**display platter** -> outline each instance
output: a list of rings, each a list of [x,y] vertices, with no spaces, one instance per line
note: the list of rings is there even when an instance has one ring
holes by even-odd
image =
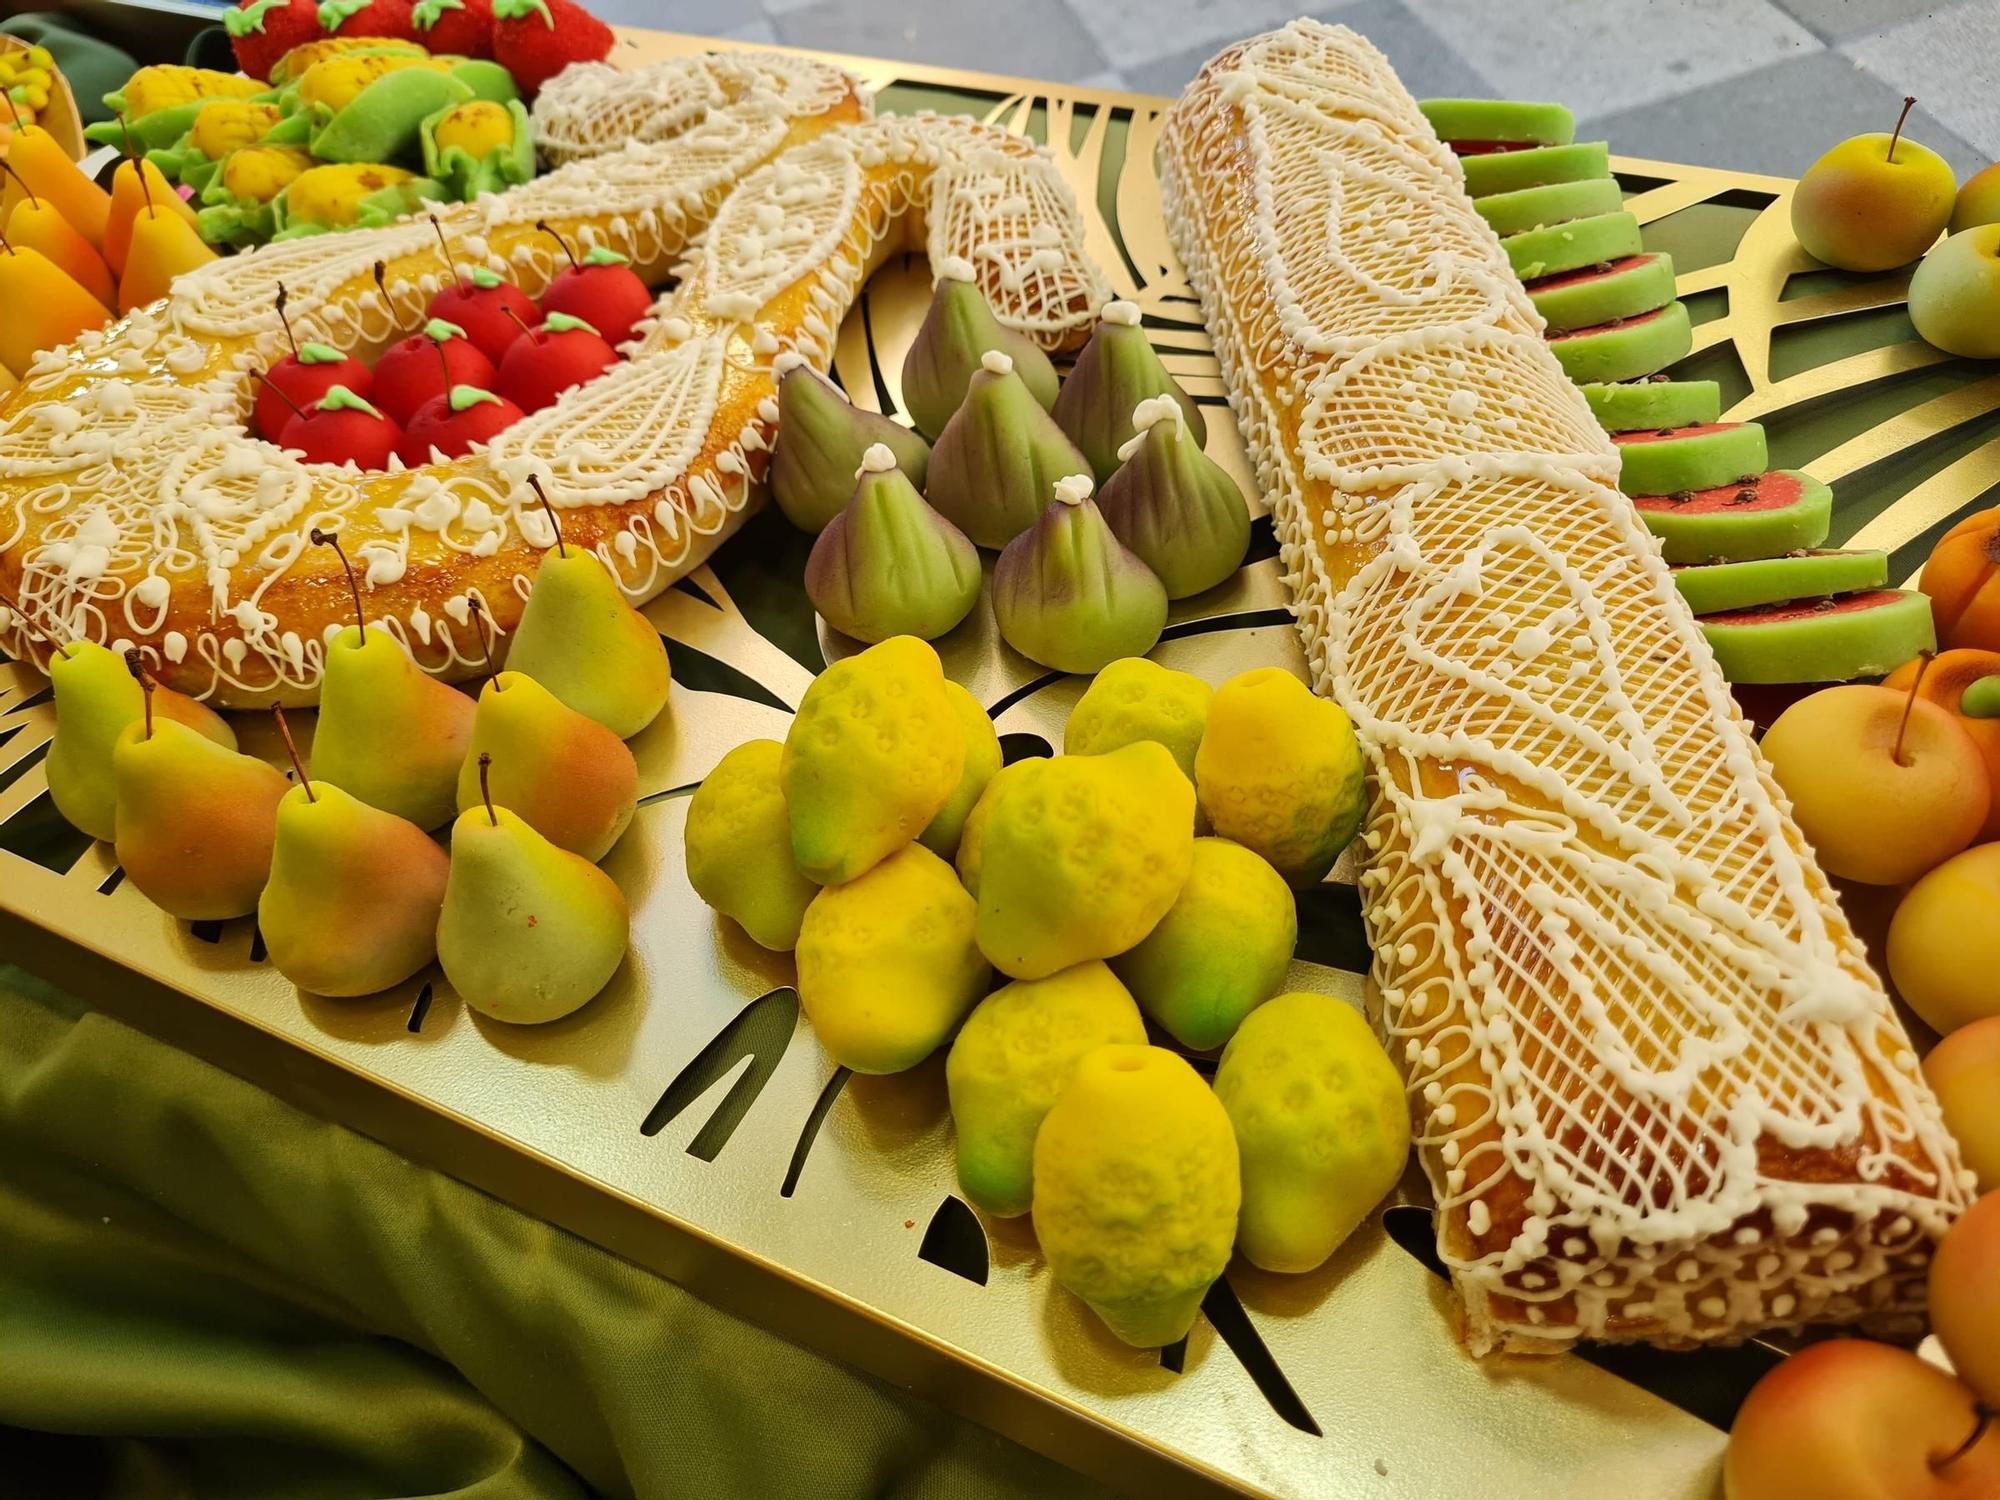
[[[833,1068],[799,1015],[789,962],[720,927],[687,887],[680,845],[688,794],[729,747],[758,735],[779,738],[814,669],[846,647],[819,628],[799,587],[807,542],[769,511],[647,610],[671,646],[676,678],[671,710],[635,741],[646,802],[607,864],[634,908],[633,952],[610,990],[575,1016],[539,1029],[499,1026],[469,1012],[434,974],[360,1003],[305,998],[263,962],[253,923],[179,925],[121,884],[110,850],[71,833],[47,800],[40,762],[54,721],[40,677],[0,665],[0,928],[8,951],[124,1017],[681,1281],[709,1299],[964,1411],[1051,1455],[1134,1489],[1291,1495],[1607,1493],[1662,1497],[1712,1494],[1729,1413],[1770,1357],[1765,1350],[1472,1361],[1454,1343],[1446,1288],[1420,1258],[1431,1237],[1419,1176],[1317,1273],[1290,1279],[1232,1267],[1184,1348],[1142,1354],[1118,1343],[1048,1276],[1025,1222],[983,1222],[955,1196],[941,1058],[894,1078],[856,1078]],[[1934,538],[1993,483],[2000,449],[2000,378],[1916,343],[1901,307],[1904,280],[1809,272],[1789,232],[1785,181],[1621,159],[1615,164],[1652,249],[1671,250],[1699,329],[1684,374],[1721,380],[1732,416],[1766,422],[1777,462],[1836,483],[1835,541],[1891,548],[1895,578],[1911,576]],[[1209,449],[1254,494],[1192,295],[1166,244],[1152,159],[1167,101],[836,57],[877,93],[880,109],[970,112],[1048,143],[1089,217],[1090,251],[1118,294],[1137,302],[1173,373],[1211,411]],[[1302,668],[1268,525],[1236,580],[1177,610],[1157,658],[1214,680],[1259,664]],[[1055,746],[1082,681],[1040,672],[1001,645],[983,608],[939,646],[947,671],[991,709],[1011,758]],[[860,405],[894,410],[903,355],[929,296],[926,267],[912,260],[885,267],[840,333],[835,372]],[[1363,1003],[1367,955],[1349,866],[1301,902],[1301,956],[1291,983]],[[711,46],[702,40],[628,32],[615,57],[632,65]],[[266,750],[260,721],[242,718],[247,744]]]

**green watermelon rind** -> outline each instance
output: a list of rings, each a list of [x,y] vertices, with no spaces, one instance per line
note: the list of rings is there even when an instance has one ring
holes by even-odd
[[[1675,274],[1671,257],[1663,253],[1643,259],[1641,263],[1599,278],[1571,284],[1528,288],[1529,298],[1550,329],[1560,332],[1601,325],[1640,315],[1666,305],[1675,299]]]
[[[1809,552],[1730,562],[1688,565],[1674,570],[1673,582],[1690,609],[1698,616],[1759,607],[1795,600],[1883,588],[1888,578],[1888,553],[1877,550]]]
[[[1659,314],[1642,322],[1621,324],[1588,334],[1550,339],[1550,346],[1570,379],[1578,383],[1626,381],[1649,375],[1687,356],[1692,351],[1692,325],[1684,304],[1677,301],[1669,303]]]
[[[1846,681],[1883,676],[1936,644],[1929,597],[1915,590],[1888,590],[1895,600],[1861,610],[1834,611],[1748,623],[1719,624],[1707,619],[1697,619],[1727,681],[1741,684],[1773,684]]]
[[[1607,177],[1541,185],[1487,196],[1475,201],[1475,208],[1499,236],[1503,236],[1619,211],[1623,204],[1623,193],[1615,180]]]
[[[1561,103],[1494,99],[1438,98],[1419,102],[1418,107],[1443,141],[1518,142],[1539,145],[1566,145],[1574,141],[1575,119],[1572,111]]]
[[[1763,426],[1753,422],[1703,431],[1695,430],[1681,437],[1631,440],[1618,444],[1621,460],[1620,488],[1630,495],[1658,495],[1715,488],[1764,473],[1768,467],[1768,450]]]
[[[1639,512],[1649,530],[1661,539],[1665,560],[1673,565],[1768,558],[1794,551],[1819,547],[1826,540],[1831,524],[1832,494],[1825,484],[1799,471],[1778,471],[1800,480],[1802,487],[1799,499],[1780,507],[1677,514],[1671,511],[1650,510]]]
[[[1609,176],[1608,142],[1597,141],[1493,153],[1459,159],[1468,194],[1476,199],[1497,193],[1553,183]]]
[[[1594,417],[1608,433],[1710,424],[1719,420],[1721,409],[1720,385],[1714,381],[1641,380],[1630,382],[1588,382],[1579,386]]]
[[[1504,236],[1500,242],[1514,271],[1524,282],[1644,253],[1639,221],[1628,211],[1620,210],[1545,228]]]

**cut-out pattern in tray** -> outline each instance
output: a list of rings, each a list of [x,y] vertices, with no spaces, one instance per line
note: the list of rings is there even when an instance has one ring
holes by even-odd
[[[767,510],[702,569],[648,607],[675,660],[672,710],[635,742],[646,800],[607,866],[632,898],[634,948],[608,992],[576,1016],[540,1029],[496,1026],[464,1008],[436,971],[360,1003],[304,998],[266,965],[253,923],[176,925],[122,884],[110,851],[69,831],[50,806],[40,765],[54,721],[42,679],[0,662],[0,936],[7,950],[114,1012],[676,1279],[719,1304],[935,1397],[1044,1451],[1135,1490],[1304,1496],[1569,1493],[1684,1500],[1714,1492],[1725,1423],[1772,1353],[1759,1347],[1686,1356],[1622,1349],[1541,1361],[1470,1361],[1453,1342],[1450,1302],[1429,1258],[1429,1216],[1417,1176],[1317,1274],[1287,1279],[1232,1266],[1185,1344],[1149,1354],[1125,1349],[1049,1279],[1025,1222],[984,1222],[957,1196],[940,1058],[890,1080],[834,1069],[800,1016],[790,964],[718,925],[688,890],[680,845],[687,795],[727,749],[752,736],[781,737],[814,670],[853,646],[823,633],[798,588],[808,543]],[[1673,250],[1700,327],[1686,373],[1721,378],[1735,413],[1770,425],[1774,459],[1835,483],[1838,539],[1894,548],[1898,578],[1913,572],[1939,530],[2000,478],[2000,377],[1916,343],[1901,305],[1904,280],[1811,272],[1788,236],[1788,181],[1623,160],[1616,166],[1654,247]],[[1090,218],[1091,248],[1119,294],[1139,301],[1157,346],[1210,415],[1210,451],[1252,489],[1198,310],[1164,237],[1152,160],[1166,101],[842,57],[893,110],[933,108],[979,115],[1049,142]],[[1176,608],[1158,659],[1215,680],[1259,664],[1302,669],[1267,521],[1259,520],[1249,563],[1229,584]],[[1009,758],[1050,753],[1083,683],[1036,670],[997,641],[984,605],[940,647],[949,671],[992,710]],[[840,335],[835,372],[861,405],[896,410],[901,361],[928,297],[925,266],[905,260],[882,270]],[[1301,945],[1292,983],[1360,1002],[1367,957],[1350,865],[1300,899]],[[634,63],[714,43],[631,31],[619,57]],[[243,719],[245,743],[277,757],[264,723]]]

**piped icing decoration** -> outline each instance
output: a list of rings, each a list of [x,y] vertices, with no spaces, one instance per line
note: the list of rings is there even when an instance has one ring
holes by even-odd
[[[935,263],[935,274],[940,280],[968,283],[976,281],[976,273],[971,261],[961,256],[952,255],[943,258]]]
[[[1119,448],[1117,455],[1121,462],[1129,460],[1141,448],[1144,436],[1160,423],[1171,421],[1174,425],[1176,438],[1185,432],[1185,418],[1179,403],[1169,396],[1158,396],[1141,401],[1134,408],[1132,418],[1134,436]]]
[[[865,474],[886,472],[897,467],[896,454],[885,444],[871,444],[864,453],[854,477],[858,480]]]
[[[481,403],[499,404],[499,397],[488,391],[471,385],[459,384],[452,387],[448,397],[449,408],[454,412],[463,412]]]
[[[234,38],[263,33],[265,20],[272,10],[286,7],[289,0],[252,0],[252,3],[224,11],[223,24],[228,35]]]
[[[1094,481],[1090,475],[1079,473],[1058,478],[1053,487],[1054,502],[1068,506],[1077,506],[1092,498],[1094,490]]]
[[[1013,359],[1008,355],[998,350],[987,350],[980,357],[981,368],[994,375],[1010,375],[1014,369]]]
[[[329,388],[316,404],[318,409],[325,411],[351,410],[360,412],[379,420],[386,420],[379,409],[344,385],[336,385]]]
[[[1927,1251],[1967,1201],[1970,1185],[1906,1036],[1796,827],[1650,536],[1614,486],[1617,455],[1541,337],[1541,322],[1462,187],[1462,173],[1375,49],[1346,29],[1305,20],[1226,50],[1170,111],[1161,146],[1163,202],[1173,243],[1199,296],[1276,531],[1314,683],[1353,718],[1371,769],[1361,892],[1386,1034],[1412,1099],[1418,1149],[1437,1202],[1438,1248],[1460,1296],[1472,1349],[1561,1350],[1581,1338],[1732,1342],[1765,1327],[1920,1316]]]
[[[300,343],[297,352],[298,363],[305,365],[338,364],[346,357],[339,351],[324,343],[308,340]]]
[[[1116,326],[1137,327],[1141,322],[1141,311],[1136,303],[1123,299],[1117,299],[1105,304],[1100,314],[1101,320]]]
[[[546,330],[558,333],[581,330],[600,337],[599,330],[583,318],[557,311],[546,314],[542,326]]]
[[[167,300],[36,361],[0,419],[0,582],[32,627],[57,638],[128,639],[159,658],[164,683],[223,703],[312,700],[321,672],[321,564],[301,539],[309,526],[336,516],[375,588],[370,614],[430,671],[453,680],[478,674],[481,653],[440,595],[478,594],[494,627],[510,629],[538,562],[523,475],[538,475],[559,507],[583,516],[628,596],[643,602],[707,557],[771,475],[780,401],[769,365],[787,351],[822,369],[869,266],[917,220],[932,259],[979,255],[988,317],[1035,349],[1074,347],[1109,293],[1086,251],[1082,216],[1054,161],[1030,142],[975,120],[924,116],[873,120],[851,79],[820,62],[776,54],[728,53],[633,70],[579,64],[546,83],[531,114],[536,145],[556,167],[524,185],[381,226],[277,243],[179,277]],[[253,374],[290,352],[272,302],[282,281],[299,337],[340,349],[383,349],[423,327],[431,297],[460,276],[539,297],[567,262],[537,222],[557,227],[579,254],[603,245],[674,284],[635,329],[624,359],[450,461],[411,464],[391,454],[381,473],[301,460],[243,430]],[[823,232],[775,262],[738,237],[776,214],[809,214]],[[882,421],[831,473],[845,487],[869,441],[887,442],[911,476],[927,451],[907,428]],[[708,310],[707,293],[769,282],[785,295],[730,327]],[[112,539],[94,551],[75,541],[85,514],[100,513]],[[145,606],[133,591],[155,574],[172,590],[166,610]],[[35,657],[32,629],[6,628],[0,648]],[[166,620],[182,622],[183,660],[166,661]],[[101,390],[115,377],[130,386],[129,409]],[[704,231],[745,248],[718,255]]]

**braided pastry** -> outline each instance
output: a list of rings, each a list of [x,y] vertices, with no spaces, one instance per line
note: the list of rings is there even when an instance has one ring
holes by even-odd
[[[1028,141],[961,117],[870,118],[869,102],[845,73],[804,59],[739,52],[671,62],[631,77],[589,67],[561,74],[536,102],[536,135],[564,165],[515,190],[437,212],[458,267],[491,266],[536,296],[562,264],[544,220],[579,245],[621,251],[650,284],[678,278],[625,348],[631,358],[507,429],[487,448],[450,463],[372,473],[304,462],[246,434],[254,375],[285,347],[273,299],[282,281],[297,332],[368,358],[416,327],[448,272],[435,230],[424,219],[270,246],[182,277],[169,298],[38,362],[0,412],[0,591],[27,619],[0,615],[0,645],[28,657],[73,636],[138,648],[167,685],[232,708],[315,700],[326,636],[352,620],[336,558],[306,542],[313,527],[337,528],[362,573],[369,612],[429,670],[453,680],[481,671],[484,655],[469,606],[476,598],[502,649],[553,530],[525,480],[535,474],[561,512],[566,543],[595,549],[636,602],[652,597],[705,558],[758,501],[777,412],[772,363],[791,354],[826,367],[839,324],[872,270],[905,247],[969,262],[1001,319],[1053,349],[1081,342],[1108,291],[1084,250],[1082,218],[1052,162]],[[386,298],[370,276],[376,261],[386,263]]]

